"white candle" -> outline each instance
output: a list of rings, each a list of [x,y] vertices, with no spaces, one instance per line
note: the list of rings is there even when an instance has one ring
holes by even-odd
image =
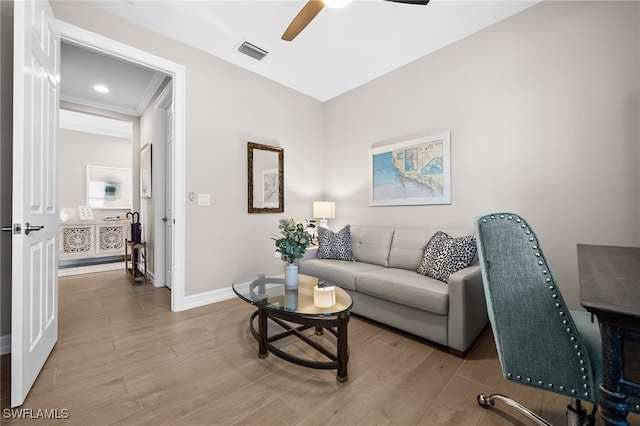
[[[336,304],[335,291],[335,286],[331,286],[323,287],[314,286],[314,304],[316,307],[325,308],[331,307]]]

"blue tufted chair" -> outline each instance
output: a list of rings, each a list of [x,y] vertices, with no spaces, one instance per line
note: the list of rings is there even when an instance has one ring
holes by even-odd
[[[476,218],[475,228],[478,246],[478,252],[489,316],[504,377],[510,381],[560,394],[572,398],[567,413],[568,423],[572,425],[593,424],[597,398],[597,386],[601,381],[602,360],[601,341],[598,324],[587,312],[569,311],[564,301],[548,262],[542,250],[540,242],[530,225],[521,217],[512,213],[496,213]],[[484,407],[493,406],[497,400],[505,402],[541,425],[551,425],[547,421],[515,401],[503,395],[496,394],[488,396],[482,394],[477,396],[479,404]],[[587,401],[594,404],[593,412],[588,416],[580,401]]]

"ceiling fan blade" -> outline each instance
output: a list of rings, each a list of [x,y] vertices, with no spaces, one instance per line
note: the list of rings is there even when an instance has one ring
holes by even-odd
[[[390,1],[392,2],[409,4],[422,5],[426,5],[428,4],[430,0],[387,0],[385,1]]]
[[[309,0],[296,16],[283,34],[281,38],[286,41],[292,41],[314,18],[324,6],[324,2],[320,0]]]

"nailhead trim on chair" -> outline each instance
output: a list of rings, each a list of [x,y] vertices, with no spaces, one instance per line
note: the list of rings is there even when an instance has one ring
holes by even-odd
[[[519,217],[511,215],[506,216],[501,213],[498,217],[505,220],[505,216],[509,220],[515,220],[525,232],[526,236],[531,234],[531,231],[525,221]],[[557,299],[558,295],[555,292],[556,287],[551,278],[547,277],[548,273],[548,269],[542,268],[541,275],[545,276],[545,282],[549,284],[548,288],[553,299]],[[583,355],[578,344],[574,344],[574,348],[580,364],[584,367],[585,363]],[[589,391],[588,376],[583,374],[582,379],[584,380],[583,387],[587,391],[583,393],[584,397],[589,398],[590,396]],[[535,257],[542,258],[536,263],[544,268],[546,260],[539,251],[535,251]],[[576,339],[570,326],[565,328],[571,342],[575,342]],[[565,313],[562,309],[562,304],[556,301],[555,306],[559,311],[558,312],[561,317],[565,317]],[[540,248],[531,235],[529,241],[535,243],[531,246],[534,251]],[[561,392],[567,390],[563,384],[558,387]],[[542,388],[545,382],[538,380],[537,384]],[[508,379],[512,379],[512,373],[508,372],[506,375]],[[517,381],[522,381],[522,375],[516,375]],[[571,394],[577,394],[577,390],[572,387]],[[562,324],[569,325],[568,320],[563,319]],[[496,219],[496,215],[489,215],[490,220]],[[528,377],[525,381],[532,384],[532,379]],[[550,382],[547,386],[551,389],[555,386]],[[481,222],[485,223],[489,222],[484,217]],[[586,369],[581,366],[581,372],[585,373]]]

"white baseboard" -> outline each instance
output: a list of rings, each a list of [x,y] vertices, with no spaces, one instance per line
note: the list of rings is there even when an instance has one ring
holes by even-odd
[[[147,273],[147,278],[148,282],[152,283],[154,286],[158,287],[155,283],[155,276],[153,272],[149,271]]]
[[[186,310],[202,306],[209,304],[231,299],[236,296],[231,287],[226,287],[226,288],[205,292],[194,295],[184,296],[184,310]]]
[[[3,355],[11,353],[11,335],[2,335],[4,336],[0,336],[0,355]]]

